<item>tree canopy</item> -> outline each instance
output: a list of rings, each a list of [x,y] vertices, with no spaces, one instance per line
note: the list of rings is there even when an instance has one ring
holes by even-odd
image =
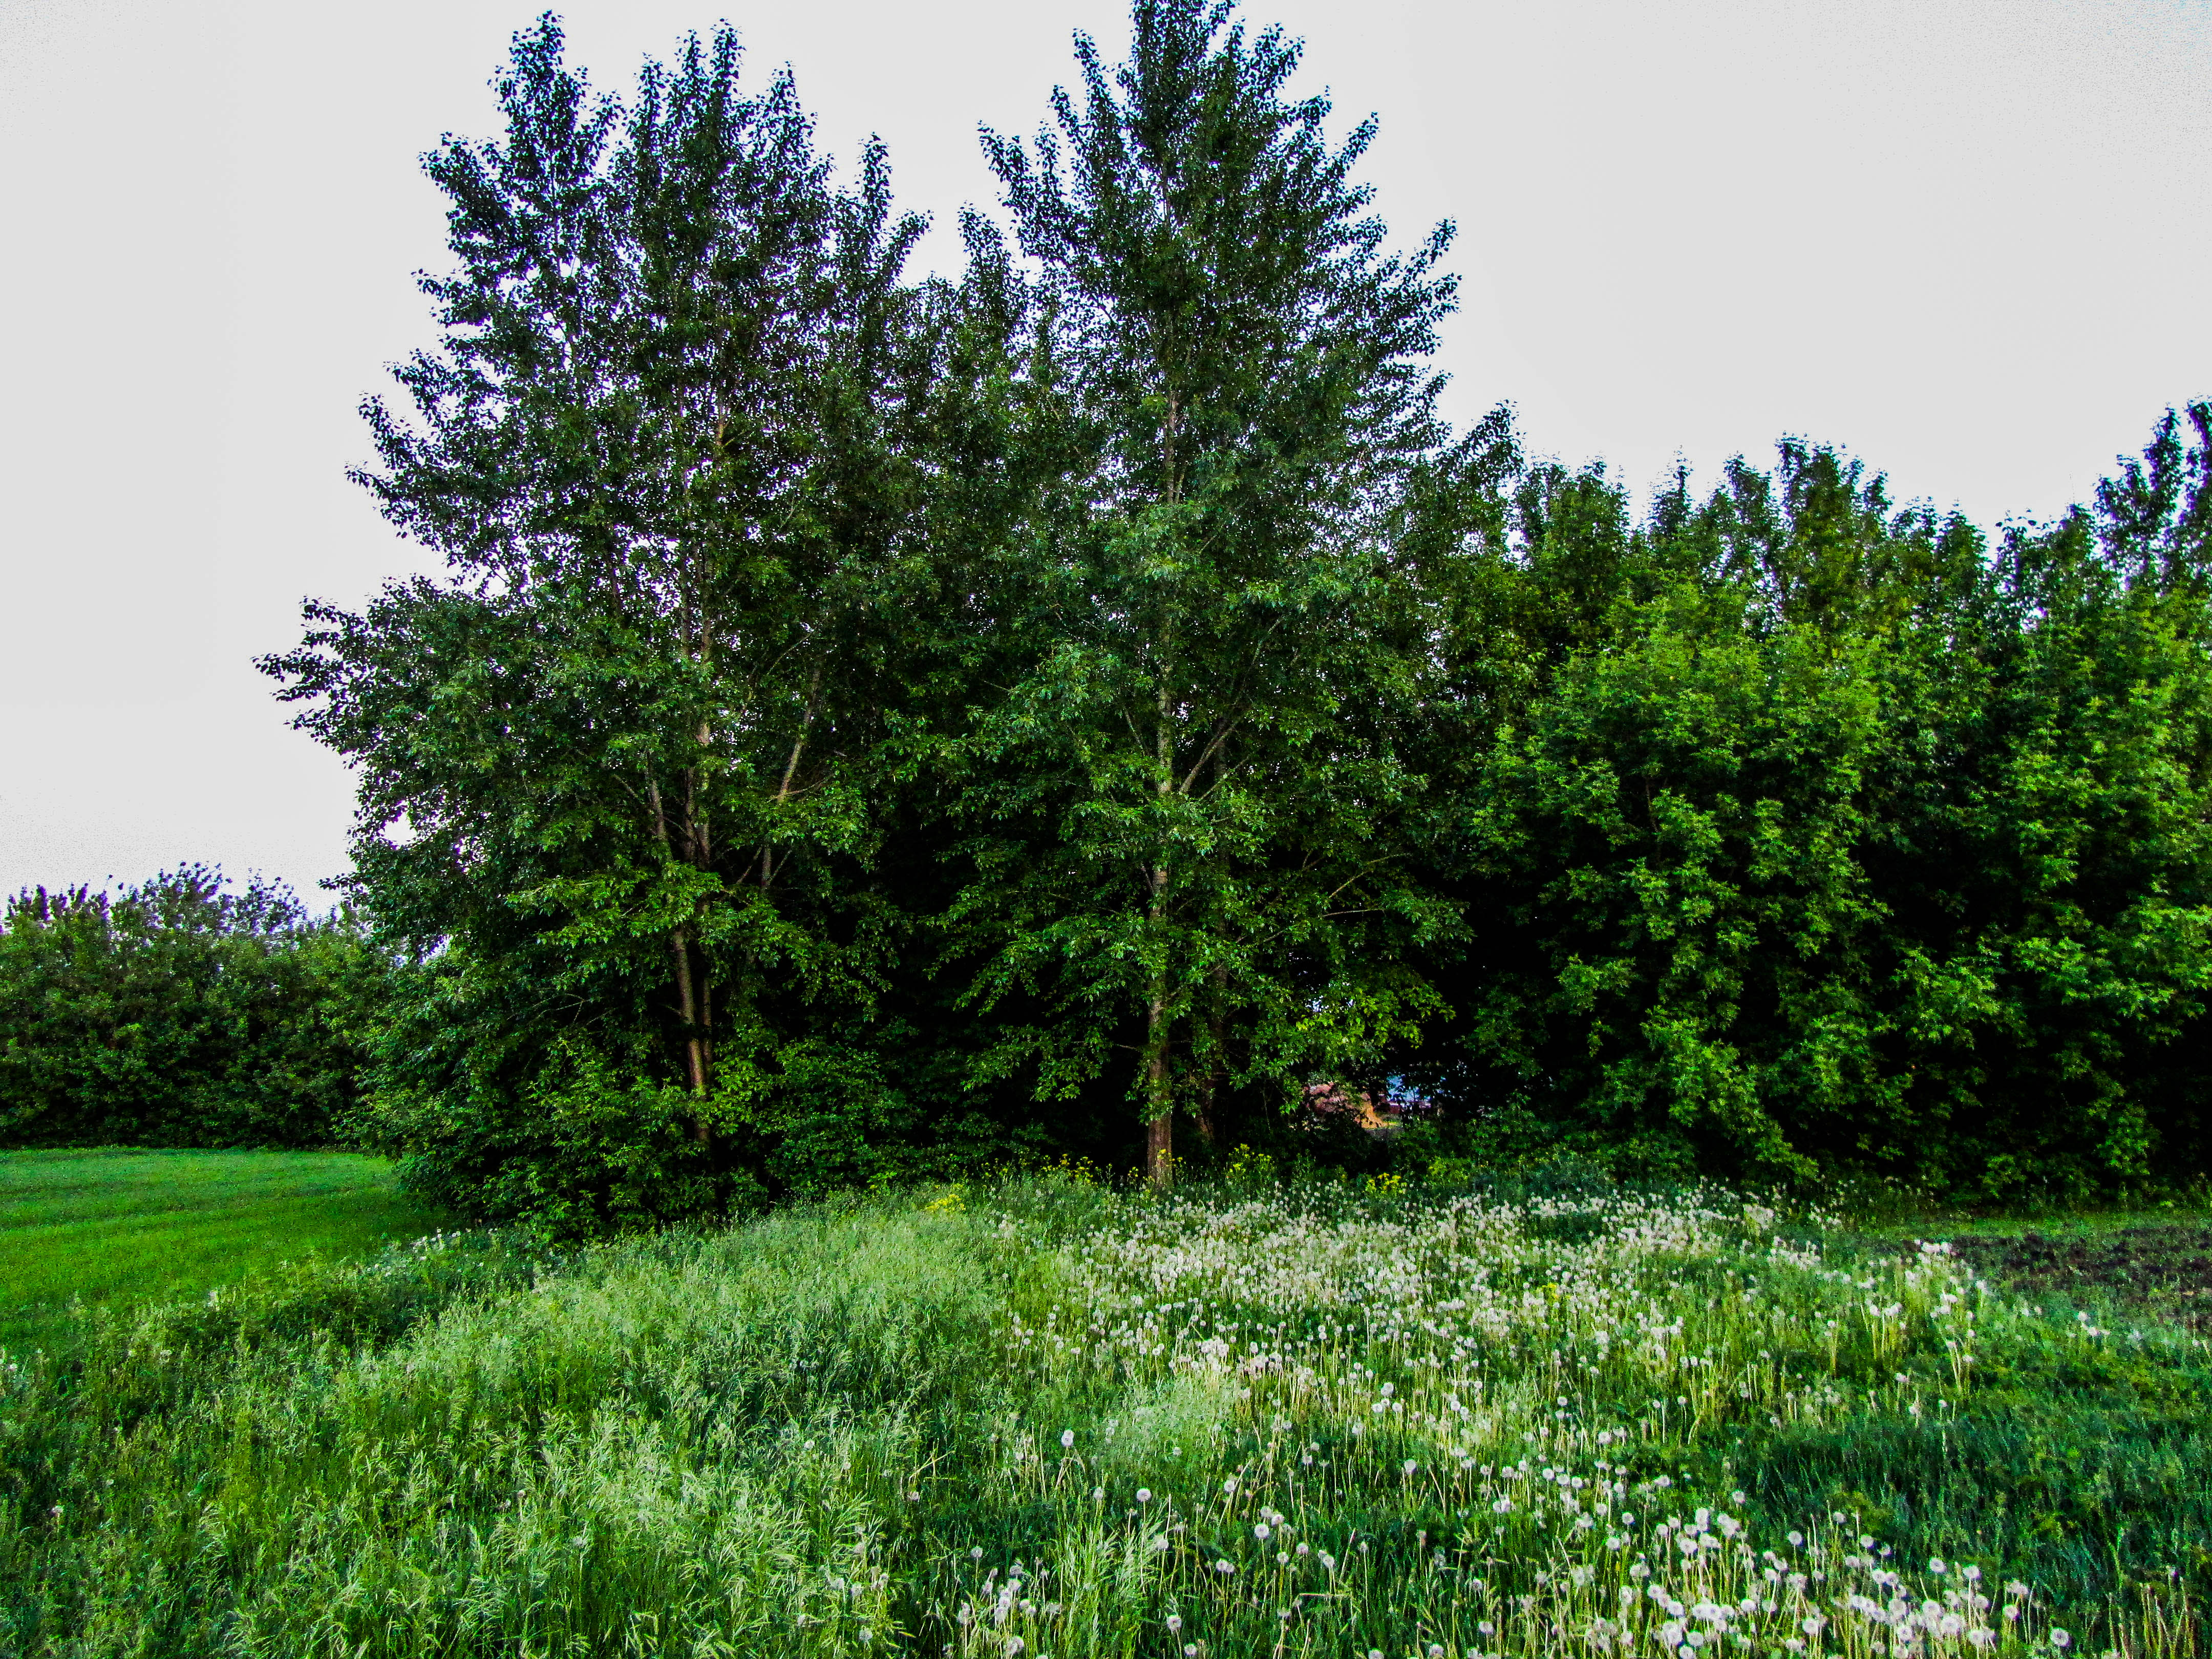
[[[2212,404],[2172,413],[2081,509],[1998,535],[1888,495],[1882,479],[1837,447],[1785,440],[1770,471],[1738,457],[1702,499],[1683,477],[1644,504],[1605,472],[1528,460],[1507,410],[1455,434],[1437,412],[1451,226],[1396,251],[1358,171],[1374,118],[1332,137],[1328,100],[1293,94],[1297,44],[1204,0],[1136,0],[1126,64],[1085,40],[1033,140],[984,133],[1000,212],[967,214],[959,277],[908,275],[922,221],[896,210],[879,144],[839,180],[787,73],[750,86],[727,28],[647,69],[627,101],[593,94],[550,16],[516,39],[495,143],[446,142],[425,163],[450,205],[451,270],[425,281],[438,336],[365,410],[380,461],[358,476],[393,523],[447,562],[354,612],[317,603],[302,646],[267,663],[308,730],[360,771],[353,900],[399,965],[372,1035],[366,1121],[444,1201],[569,1231],[720,1210],[766,1194],[1058,1152],[1170,1173],[1245,1144],[1289,1157],[1382,1157],[1325,1103],[1393,1088],[1418,1100],[1397,1157],[1509,1158],[1567,1150],[1621,1171],[1806,1179],[1852,1170],[1972,1192],[2135,1187],[2205,1164],[2204,1000],[2212,976],[2207,562],[2212,556]]]

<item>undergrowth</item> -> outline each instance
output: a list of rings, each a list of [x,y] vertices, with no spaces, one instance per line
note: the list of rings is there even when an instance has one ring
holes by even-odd
[[[2005,1293],[1937,1247],[1875,1252],[1726,1193],[1231,1183],[1159,1197],[1060,1176],[871,1197],[789,1212],[720,1233],[667,1234],[550,1256],[492,1235],[439,1237],[352,1267],[308,1263],[195,1303],[94,1318],[65,1358],[13,1358],[0,1378],[0,1649],[25,1655],[812,1655],[1373,1656],[1636,1652],[1894,1656],[2065,1650],[2195,1654],[2212,1535],[2207,1349],[2185,1333]]]

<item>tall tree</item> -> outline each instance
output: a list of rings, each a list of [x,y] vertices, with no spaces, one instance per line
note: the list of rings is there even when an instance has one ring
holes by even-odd
[[[1027,568],[999,608],[1035,642],[1019,678],[982,707],[968,746],[963,803],[974,878],[951,908],[955,939],[980,958],[971,1001],[1025,1010],[996,1048],[994,1065],[1027,1071],[1041,1097],[1072,1094],[1126,1049],[1152,1179],[1168,1177],[1177,1091],[1201,1106],[1216,1087],[1366,1061],[1431,1005],[1392,939],[1448,924],[1394,850],[1395,818],[1414,785],[1376,711],[1401,691],[1407,667],[1380,621],[1392,539],[1412,480],[1445,441],[1433,404],[1442,382],[1423,366],[1455,289],[1438,269],[1451,228],[1395,256],[1352,173],[1376,131],[1371,118],[1332,145],[1327,99],[1288,96],[1300,49],[1274,28],[1251,37],[1212,0],[1137,0],[1130,61],[1109,71],[1091,39],[1077,37],[1081,98],[1060,90],[1034,146],[987,132],[985,141],[1051,326],[1042,365],[1059,392],[1071,483],[1033,519]]]
[[[922,225],[892,212],[884,153],[870,146],[850,191],[836,190],[787,75],[746,95],[729,30],[646,70],[629,109],[592,98],[550,16],[520,38],[498,90],[507,131],[500,144],[446,143],[425,165],[449,200],[453,274],[428,281],[443,339],[398,371],[410,409],[366,406],[383,465],[360,476],[394,524],[447,559],[451,577],[391,588],[360,617],[316,605],[306,647],[268,665],[308,708],[301,722],[362,769],[356,883],[380,925],[439,960],[424,975],[421,1032],[400,1044],[383,1098],[435,1127],[473,1091],[487,1123],[484,1158],[513,1161],[566,1066],[595,1100],[607,1066],[634,1074],[713,1167],[773,1075],[768,1060],[794,1000],[853,989],[860,925],[840,915],[834,865],[864,850],[869,823],[853,775],[882,701],[916,472],[905,437],[929,376],[927,331],[898,272]]]

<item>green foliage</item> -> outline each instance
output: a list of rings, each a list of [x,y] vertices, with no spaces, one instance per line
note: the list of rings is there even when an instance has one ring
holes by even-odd
[[[381,993],[384,965],[351,912],[312,918],[287,889],[255,878],[241,891],[228,891],[216,871],[189,865],[114,893],[27,890],[8,901],[0,924],[0,1146],[319,1146],[343,1141],[350,1131],[365,1034]]]
[[[1602,476],[1539,475],[1515,506],[1516,537],[1461,624],[1468,679],[1498,688],[1448,762],[1464,781],[1432,844],[1462,868],[1474,943],[1449,983],[1467,1056],[1421,1057],[1426,1082],[1457,1122],[1453,1150],[1507,1157],[1566,1146],[1628,1172],[1723,1171],[1777,1180],[1860,1172],[1960,1196],[2144,1189],[2207,1167],[2203,1030],[2212,951],[2212,687],[2203,586],[2212,406],[2196,406],[2193,449],[2169,419],[2091,513],[2009,532],[1994,558],[1963,522],[1889,507],[1880,484],[1832,451],[1785,444],[1775,479],[1737,464],[1710,502],[1663,495],[1640,526]]]
[[[447,143],[425,165],[449,203],[453,270],[427,282],[440,336],[367,410],[382,463],[360,480],[447,574],[390,588],[358,615],[312,605],[303,647],[264,665],[362,780],[353,895],[400,969],[370,1038],[364,1123],[426,1196],[566,1237],[1054,1155],[1206,1170],[1241,1144],[1291,1170],[1580,1160],[1630,1176],[1895,1182],[1966,1200],[2142,1193],[2206,1169],[2212,837],[2212,404],[2172,413],[2081,510],[1997,536],[1914,504],[1836,447],[1789,439],[1769,472],[1736,457],[1701,500],[1683,472],[1642,512],[1603,471],[1528,461],[1505,410],[1455,436],[1437,416],[1436,330],[1454,303],[1447,225],[1398,254],[1356,173],[1375,124],[1331,137],[1327,100],[1291,95],[1298,46],[1204,0],[1134,0],[1130,61],[1110,66],[1087,38],[1035,142],[984,135],[1012,234],[970,211],[958,282],[902,276],[921,222],[896,212],[878,146],[837,186],[788,76],[744,89],[728,30],[646,70],[628,104],[594,97],[549,17],[514,41],[496,143]],[[1395,1154],[1353,1104],[1405,1086],[1426,1103]]]

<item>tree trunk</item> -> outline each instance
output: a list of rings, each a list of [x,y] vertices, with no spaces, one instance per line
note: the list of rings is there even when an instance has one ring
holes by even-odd
[[[711,1089],[711,1071],[704,1014],[696,992],[688,930],[680,927],[671,931],[668,940],[678,995],[678,1012],[685,1030],[685,1053],[689,1080],[693,1094],[702,1104]],[[675,857],[674,847],[658,781],[647,778],[647,792],[656,832],[665,856]],[[695,1120],[694,1138],[702,1144],[711,1139],[711,1127],[702,1110]]]
[[[678,1012],[687,1028],[686,1048],[690,1080],[695,1095],[703,1098],[709,1091],[709,1076],[705,1042],[696,992],[690,942],[686,930],[678,928],[670,934],[670,948],[673,960],[678,995]],[[708,1133],[703,1120],[697,1129],[698,1138],[704,1140]]]
[[[1170,1023],[1167,1017],[1164,970],[1156,970],[1153,994],[1148,1002],[1144,1081],[1146,1118],[1146,1179],[1154,1189],[1164,1189],[1172,1183],[1174,1159],[1171,1092],[1169,1085],[1169,1050]]]
[[[1169,1064],[1171,1022],[1168,1009],[1170,975],[1165,955],[1169,871],[1164,861],[1150,872],[1151,902],[1146,921],[1152,946],[1142,1082],[1146,1127],[1146,1177],[1155,1189],[1164,1189],[1173,1182],[1172,1102]],[[1175,780],[1171,695],[1164,661],[1156,683],[1155,738],[1156,793],[1163,805],[1173,793]]]
[[[1218,965],[1211,974],[1212,993],[1206,1015],[1212,1048],[1200,1087],[1196,1125],[1200,1138],[1209,1157],[1218,1150],[1213,1110],[1225,1068],[1224,1048],[1224,1029],[1223,1006],[1225,992],[1225,971]]]

